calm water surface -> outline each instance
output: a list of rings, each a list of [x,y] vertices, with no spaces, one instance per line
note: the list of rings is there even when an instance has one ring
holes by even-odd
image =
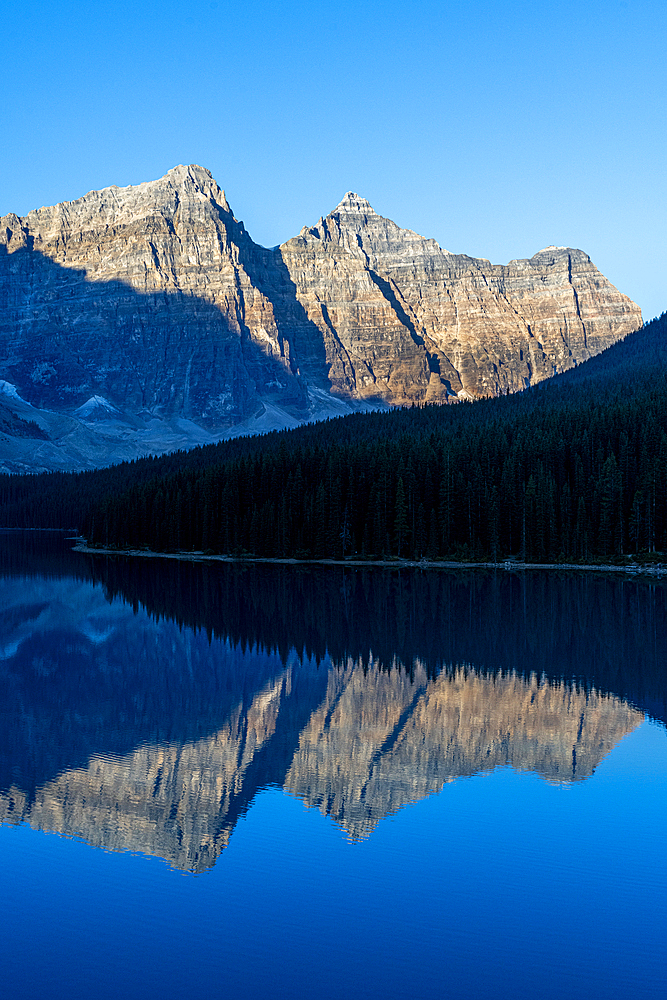
[[[581,575],[423,572],[211,565],[85,557],[55,533],[0,533],[0,981],[3,995],[46,998],[318,997],[661,998],[667,994],[667,639],[664,585],[644,581]]]

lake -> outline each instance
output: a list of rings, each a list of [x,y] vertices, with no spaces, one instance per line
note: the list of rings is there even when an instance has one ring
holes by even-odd
[[[664,582],[589,573],[364,569],[201,563],[84,555],[55,531],[0,533],[0,898],[4,899],[0,972],[4,996],[83,998],[283,997],[294,998],[594,998],[664,997],[667,989],[667,670],[666,587]]]

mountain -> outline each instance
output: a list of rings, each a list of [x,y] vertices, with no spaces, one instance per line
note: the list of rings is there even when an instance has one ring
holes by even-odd
[[[110,187],[70,202],[0,219],[0,401],[0,462],[6,471],[85,468],[210,442],[223,437],[288,426],[357,409],[503,394],[519,390],[584,361],[641,325],[640,309],[606,280],[582,251],[550,247],[531,258],[503,265],[452,253],[376,214],[366,200],[349,192],[333,212],[279,247],[267,250],[253,242],[209,171],[193,165],[176,167],[159,180],[125,188]]]
[[[585,361],[642,324],[639,309],[608,282],[582,251],[550,246],[528,260],[515,260],[504,266],[442,250],[438,244],[377,215],[366,200],[350,192],[330,215],[279,248],[308,317],[320,329],[327,353],[328,376],[337,393],[380,398],[394,404],[487,396],[517,391]]]

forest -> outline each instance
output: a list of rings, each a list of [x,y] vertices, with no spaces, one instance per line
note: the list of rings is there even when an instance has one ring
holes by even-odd
[[[578,367],[516,395],[446,406],[427,406],[353,415],[258,437],[241,439],[84,473],[0,477],[0,526],[73,528],[96,547],[300,559],[388,559],[491,561],[512,558],[533,563],[612,561],[622,555],[642,553],[657,560],[667,547],[667,312],[635,333]]]

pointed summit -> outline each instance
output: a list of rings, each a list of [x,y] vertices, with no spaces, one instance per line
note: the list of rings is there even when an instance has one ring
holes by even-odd
[[[355,192],[348,191],[335,209],[330,214],[344,213],[351,214],[376,215],[376,213],[368,201],[368,200],[359,196]]]
[[[174,187],[179,189],[189,185],[195,190],[214,201],[225,211],[233,216],[232,210],[226,198],[224,190],[220,188],[209,170],[196,164],[182,165],[180,164],[169,170],[165,176],[151,184],[164,186],[165,182],[170,181]]]

